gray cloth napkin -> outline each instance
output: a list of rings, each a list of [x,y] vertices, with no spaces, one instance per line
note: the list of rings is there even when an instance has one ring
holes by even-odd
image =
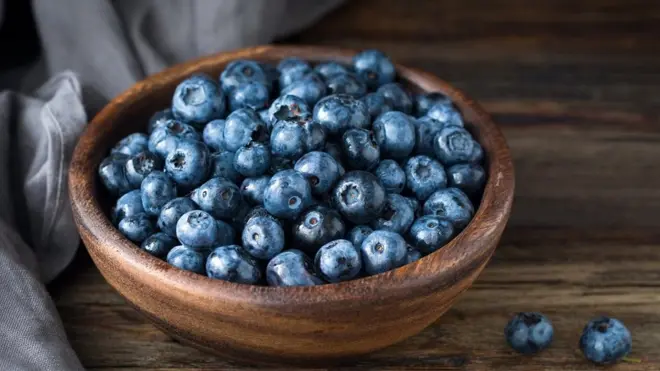
[[[114,0],[33,0],[34,13],[43,47],[46,68],[31,68],[32,76],[25,76],[26,81],[35,81],[42,70],[53,77],[33,93],[0,92],[0,248],[0,277],[3,287],[0,297],[0,371],[44,370],[63,371],[84,369],[68,342],[55,308],[43,285],[59,274],[71,261],[80,242],[72,219],[67,190],[66,173],[74,146],[88,119],[107,101],[139,80],[169,65],[203,55],[240,47],[266,43],[307,26],[339,4],[341,0],[308,1],[304,0]],[[0,23],[4,3],[0,0]]]

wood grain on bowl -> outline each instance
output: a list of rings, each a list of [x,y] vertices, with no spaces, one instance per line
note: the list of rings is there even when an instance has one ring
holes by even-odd
[[[167,106],[176,85],[192,73],[204,72],[216,77],[229,61],[241,58],[271,61],[294,55],[313,61],[338,60],[348,62],[354,51],[315,47],[265,46],[215,55],[176,66],[140,82],[108,104],[92,121],[78,143],[70,169],[69,186],[75,220],[85,245],[104,278],[129,302],[159,327],[174,337],[206,350],[258,362],[311,362],[357,356],[391,345],[415,334],[439,318],[474,281],[494,252],[510,213],[514,189],[514,174],[509,150],[500,131],[478,104],[433,75],[397,65],[398,76],[414,89],[424,91],[440,91],[449,95],[462,110],[471,130],[484,149],[489,177],[482,201],[474,218],[468,227],[445,247],[417,262],[383,274],[338,284],[299,288],[279,288],[243,285],[220,281],[180,270],[143,252],[116,230],[104,212],[102,196],[96,177],[96,168],[111,146],[122,137],[132,132],[143,130],[150,114]]]

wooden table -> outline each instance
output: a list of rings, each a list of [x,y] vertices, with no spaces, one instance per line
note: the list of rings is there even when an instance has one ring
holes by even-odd
[[[517,175],[517,192],[512,218],[495,257],[476,283],[448,313],[423,333],[401,344],[371,356],[347,370],[595,370],[576,351],[581,327],[592,317],[602,314],[612,315],[626,322],[634,336],[633,356],[643,359],[642,363],[617,365],[614,370],[660,370],[660,47],[660,2],[645,0],[540,1],[510,0],[488,1],[354,1],[340,9],[308,31],[286,42],[335,45],[357,48],[378,47],[393,56],[397,61],[434,72],[480,100],[503,128],[513,152]],[[73,267],[51,287],[71,342],[88,370],[245,370],[254,369],[220,359],[175,343],[139,316],[103,280],[85,253],[81,253]],[[522,357],[511,352],[504,344],[502,330],[511,313],[523,310],[543,310],[555,323],[556,339],[551,349],[535,357]]]

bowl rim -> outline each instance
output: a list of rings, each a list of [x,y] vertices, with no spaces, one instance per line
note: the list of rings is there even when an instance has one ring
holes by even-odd
[[[69,170],[69,192],[75,221],[79,231],[90,242],[85,247],[116,261],[116,265],[140,275],[141,279],[160,281],[164,288],[177,290],[183,296],[190,295],[226,303],[280,306],[296,304],[305,305],[343,301],[375,301],[407,297],[414,291],[423,296],[450,286],[473,273],[487,262],[494,250],[511,210],[515,184],[513,166],[508,146],[502,133],[480,105],[446,82],[429,73],[395,63],[398,77],[425,92],[439,91],[448,95],[471,120],[470,127],[484,150],[488,176],[481,202],[468,226],[442,248],[417,261],[381,274],[338,283],[304,287],[273,287],[231,283],[178,269],[147,253],[123,236],[113,225],[102,209],[96,197],[96,168],[105,154],[99,155],[98,147],[102,146],[104,136],[111,132],[112,122],[128,109],[134,101],[148,98],[149,92],[185,78],[193,73],[238,59],[252,59],[262,61],[274,61],[285,57],[304,55],[313,57],[305,59],[315,62],[333,61],[348,62],[357,51],[343,48],[289,45],[267,45],[229,51],[196,59],[170,67],[139,82],[109,102],[89,123],[75,148]],[[484,248],[487,244],[477,242],[496,239],[491,248]]]

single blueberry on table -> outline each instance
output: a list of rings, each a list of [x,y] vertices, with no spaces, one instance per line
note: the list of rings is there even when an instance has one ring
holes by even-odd
[[[291,249],[282,252],[270,260],[266,269],[266,277],[267,281],[270,286],[311,286],[323,284],[325,282],[319,277],[315,273],[312,260],[300,250]]]
[[[229,102],[230,110],[234,111],[241,108],[250,108],[256,111],[264,109],[268,107],[269,97],[269,90],[264,84],[253,81],[246,82],[239,85],[229,93]]]
[[[234,168],[234,161],[235,153],[223,151],[224,152],[220,152],[212,153],[210,161],[211,161],[209,173],[211,178],[220,177],[225,178],[234,183],[239,183],[242,177],[240,173]]]
[[[198,207],[189,197],[178,197],[167,202],[163,207],[158,217],[157,224],[158,228],[163,232],[173,237],[176,237],[176,227],[178,220],[186,213],[198,209]]]
[[[123,218],[118,224],[118,228],[121,233],[130,240],[136,243],[140,243],[155,232],[155,227],[153,222],[146,213],[140,213]]]
[[[409,264],[414,262],[422,258],[423,256],[421,252],[413,247],[407,244],[406,260],[405,264]]]
[[[211,178],[191,193],[190,198],[198,205],[200,209],[210,213],[214,218],[221,219],[230,219],[236,216],[239,211],[243,206],[243,200],[237,185],[234,183],[224,178],[216,177],[218,178]]]
[[[471,220],[474,213],[474,207],[466,194],[457,188],[441,189],[433,193],[425,202],[423,208],[424,215],[434,215],[449,220],[453,225],[455,229],[459,230],[465,228]]]
[[[608,317],[600,317],[592,320],[584,327],[579,343],[580,349],[586,358],[592,362],[601,365],[612,364],[621,360],[629,354],[632,349],[632,335],[622,322],[616,319]]]
[[[245,250],[254,258],[266,260],[270,259],[282,251],[285,246],[285,235],[281,225],[273,216],[259,216],[251,218],[246,224],[242,232],[242,243]]]
[[[369,172],[356,170],[348,172],[340,179],[332,192],[332,201],[335,208],[349,221],[356,224],[366,224],[379,217],[385,205],[386,195],[384,188],[377,177]]]
[[[297,121],[281,121],[274,123],[272,131],[270,135],[270,140],[271,152],[273,156],[295,160],[301,157],[306,151],[306,146],[308,133],[305,130],[303,126],[299,125]]]
[[[154,256],[160,259],[165,259],[170,250],[175,247],[179,243],[176,239],[163,232],[159,232],[150,236],[142,242],[141,249]]]
[[[167,108],[160,111],[158,111],[151,116],[148,122],[147,133],[151,134],[157,127],[164,126],[168,120],[175,119],[171,109]]]
[[[438,103],[431,106],[425,115],[440,122],[445,126],[451,126],[464,127],[464,124],[462,116],[458,108],[451,102],[445,103]]]
[[[345,226],[338,212],[333,209],[324,206],[318,205],[308,209],[297,219],[293,225],[293,246],[312,255],[323,245],[331,241],[343,238],[345,234]]]
[[[415,127],[416,137],[415,152],[420,155],[435,156],[434,145],[434,141],[436,137],[444,127],[444,124],[427,116],[424,116],[414,121]]]
[[[290,57],[281,60],[277,65],[277,69],[280,75],[279,80],[280,89],[284,89],[293,83],[302,79],[306,75],[312,71],[311,66],[305,61],[296,57]]]
[[[143,181],[140,188],[143,207],[147,215],[157,217],[161,212],[164,205],[177,196],[177,191],[175,183],[167,173],[160,171],[155,171],[147,175]]]
[[[398,111],[391,111],[382,114],[373,122],[373,129],[375,140],[379,144],[382,158],[389,158],[399,160],[406,158],[411,154],[414,148],[416,140],[415,127],[410,116]]]
[[[134,156],[141,152],[148,150],[148,142],[149,138],[146,134],[142,133],[134,133],[129,135],[121,140],[111,149],[111,153],[121,153],[125,154],[129,156]]]
[[[507,343],[516,351],[523,354],[532,354],[537,353],[549,347],[553,339],[554,330],[552,324],[548,318],[541,313],[529,312],[522,312],[516,314],[509,322],[505,329],[505,335]]]
[[[427,215],[416,219],[410,228],[408,235],[408,240],[414,248],[425,254],[429,254],[443,247],[446,243],[450,241],[454,234],[454,228],[451,222],[445,219],[432,215]]]
[[[225,148],[227,151],[234,152],[251,141],[264,142],[268,140],[268,131],[266,125],[255,111],[249,108],[243,108],[232,112],[226,119],[223,133]]]
[[[265,190],[270,180],[270,176],[266,175],[261,175],[263,176],[248,178],[244,179],[240,188],[241,196],[242,194],[243,199],[252,205],[263,205],[264,195]]]
[[[294,167],[294,161],[291,159],[280,157],[271,157],[271,165],[269,171],[270,174],[275,174],[281,171],[293,169]]]
[[[294,169],[302,174],[306,177],[310,184],[314,195],[321,195],[330,191],[342,174],[342,167],[329,153],[314,151],[304,155],[294,164]]]
[[[342,153],[340,145],[334,142],[326,142],[325,145],[324,151],[329,154],[339,163],[341,163],[342,159]]]
[[[262,65],[257,62],[249,60],[236,60],[229,63],[220,75],[220,82],[223,91],[227,94],[243,83],[251,82],[255,82],[263,84],[270,90],[272,86],[271,81],[264,70]]]
[[[416,117],[421,117],[426,115],[431,107],[436,104],[450,104],[452,103],[449,97],[442,93],[438,92],[433,92],[429,93],[423,93],[415,95],[415,111]]]
[[[158,154],[161,158],[165,158],[170,152],[175,150],[182,139],[201,140],[201,136],[199,134],[192,126],[182,123],[177,120],[168,120],[164,125],[155,129],[150,136],[148,148],[150,152]]]
[[[389,83],[378,87],[377,93],[381,94],[389,103],[394,111],[399,111],[408,114],[412,114],[413,103],[412,99],[410,95],[400,84],[396,83]]]
[[[404,171],[396,161],[389,159],[380,162],[374,171],[375,174],[379,179],[388,193],[401,193],[406,183],[406,175]]]
[[[414,220],[415,216],[413,208],[407,198],[398,194],[387,194],[384,208],[380,216],[371,222],[371,227],[376,230],[387,230],[401,234],[405,234],[407,232]]]
[[[356,226],[348,233],[347,238],[355,247],[360,247],[365,238],[373,232],[373,230],[370,226],[363,225]]]
[[[113,153],[104,159],[99,166],[98,173],[101,181],[106,189],[113,195],[117,196],[122,195],[132,190],[132,188],[126,176],[125,165],[130,157],[128,155],[121,153]]]
[[[446,188],[447,184],[447,176],[444,167],[437,161],[424,155],[412,157],[407,161],[405,166],[406,182],[407,188],[415,195],[418,200],[423,201],[427,199],[432,193],[439,189]]]
[[[112,211],[112,215],[113,223],[117,224],[123,219],[127,217],[136,215],[137,214],[144,213],[144,209],[142,205],[141,193],[139,189],[128,192],[123,195],[117,200],[115,205]]]
[[[380,147],[376,140],[371,132],[365,129],[357,129],[353,128],[344,132],[341,142],[342,146],[342,151],[345,161],[349,168],[356,170],[370,170],[377,166],[380,161],[381,155]]]
[[[360,252],[349,240],[339,239],[330,242],[322,246],[316,254],[314,262],[316,270],[321,277],[328,282],[335,283],[349,280],[357,277],[361,270],[362,266]]]
[[[478,195],[482,189],[485,183],[486,175],[484,168],[477,164],[458,164],[452,166],[447,169],[448,185],[451,187],[459,188],[469,196],[474,197]]]
[[[375,90],[380,86],[394,81],[395,79],[396,73],[394,65],[388,57],[383,52],[371,49],[373,50],[364,50],[353,57],[353,67],[356,72],[366,83],[370,89]]]
[[[305,100],[297,96],[291,95],[284,95],[277,98],[272,104],[268,110],[269,121],[270,123],[282,120],[296,120],[299,118],[311,115],[311,111]]]
[[[138,189],[146,176],[153,171],[159,171],[163,170],[163,160],[155,154],[148,151],[143,151],[134,156],[125,163],[125,173],[128,181],[133,189]]]
[[[225,150],[224,141],[224,134],[225,120],[220,119],[216,119],[211,121],[206,124],[202,133],[202,137],[203,141],[209,148],[211,150],[216,152]]]
[[[337,74],[347,73],[350,72],[348,67],[336,62],[326,62],[318,64],[314,67],[314,71],[320,75],[326,80],[330,77]]]
[[[281,91],[281,95],[291,95],[296,96],[304,100],[309,106],[313,106],[315,104],[326,95],[326,87],[325,83],[320,76],[313,72],[310,72],[299,80],[295,81],[286,87]]]
[[[230,245],[235,243],[236,236],[236,232],[234,228],[229,224],[221,220],[216,220],[216,225],[218,233],[216,241],[213,244],[213,246],[223,246]]]
[[[179,84],[175,90],[172,100],[172,112],[174,117],[200,130],[207,122],[224,117],[226,108],[225,96],[223,92],[215,81],[207,75],[202,74],[198,74],[190,77]]]
[[[364,96],[360,99],[366,106],[370,116],[372,120],[376,119],[380,115],[386,112],[393,111],[393,107],[387,99],[383,95],[373,92],[375,93],[370,93]]]
[[[311,204],[312,200],[311,188],[306,178],[300,173],[294,170],[284,170],[273,175],[270,180],[264,194],[264,207],[268,212],[276,217],[284,219],[295,219],[305,209]]]
[[[168,154],[165,161],[165,171],[175,182],[181,191],[189,191],[203,183],[208,178],[211,162],[211,156],[207,146],[203,142],[199,141],[186,139],[180,141],[176,149]]]
[[[436,156],[444,165],[449,166],[459,163],[465,163],[470,161],[473,157],[473,153],[475,149],[475,142],[469,132],[461,127],[451,126],[446,126],[434,137],[434,151]]]
[[[359,98],[363,96],[367,93],[367,86],[358,76],[352,73],[344,73],[340,74],[336,74],[326,78],[327,92],[329,94],[345,94],[350,95],[356,98]]]
[[[229,245],[215,248],[208,257],[206,263],[206,270],[208,277],[231,282],[245,284],[257,284],[261,279],[261,271],[257,263],[247,254],[243,248],[237,245]]]
[[[268,170],[270,166],[271,156],[270,149],[264,144],[257,142],[251,142],[246,145],[238,149],[234,156],[233,164],[236,171],[242,175],[248,177],[254,177],[262,175]]]
[[[370,116],[366,105],[361,101],[356,99],[349,95],[341,94],[330,95],[322,99],[314,106],[313,113],[314,120],[320,123],[325,129],[327,134],[336,136],[341,135],[345,131],[352,128],[368,128],[370,124]]]
[[[378,274],[400,267],[406,263],[407,255],[407,245],[404,239],[397,233],[378,229],[365,238],[360,248],[361,252],[362,262],[365,272],[370,275]]]
[[[210,214],[201,210],[194,210],[188,212],[181,216],[176,225],[176,235],[179,241],[186,246],[199,249],[210,248],[218,238],[218,233],[216,221]]]
[[[196,250],[182,245],[178,245],[171,249],[167,255],[166,259],[169,264],[180,269],[200,274],[205,274],[205,267],[208,251],[202,250]]]

